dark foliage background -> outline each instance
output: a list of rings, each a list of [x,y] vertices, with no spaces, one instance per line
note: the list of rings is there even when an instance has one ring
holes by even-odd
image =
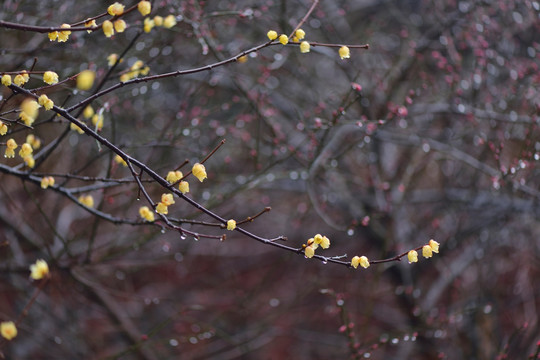
[[[104,108],[105,123],[102,135],[164,176],[186,159],[195,164],[225,138],[227,142],[205,163],[210,178],[203,183],[190,181],[192,198],[226,218],[244,219],[270,206],[272,210],[242,227],[268,239],[285,234],[289,246],[298,247],[316,233],[326,234],[333,243],[324,255],[365,255],[372,259],[388,258],[435,239],[441,243],[441,254],[413,265],[404,261],[355,270],[314,260],[258,243],[235,232],[228,232],[226,241],[195,239],[149,225],[119,225],[97,218],[65,197],[8,173],[20,160],[2,159],[0,171],[0,319],[17,318],[37,285],[28,280],[28,265],[43,257],[51,267],[52,277],[19,326],[19,336],[1,348],[6,358],[287,359],[369,358],[374,359],[466,359],[525,358],[536,351],[539,338],[540,214],[540,148],[539,113],[540,6],[537,1],[433,1],[322,0],[304,26],[308,41],[341,44],[370,44],[370,50],[351,49],[351,59],[341,61],[335,48],[312,47],[310,54],[301,54],[296,46],[271,46],[249,56],[249,60],[193,74],[123,87],[94,101],[93,108]],[[107,40],[102,33],[73,33],[67,43],[50,42],[45,34],[0,28],[0,71],[28,70],[36,60],[36,70],[55,70],[62,80],[90,67],[101,80],[108,71],[107,55],[127,51],[125,58],[104,86],[115,85],[121,72],[140,59],[156,74],[198,67],[220,61],[266,41],[266,31],[291,32],[312,4],[307,1],[162,1],[154,1],[152,16],[174,14],[180,22],[172,29],[157,28],[139,35],[142,24],[140,13],[127,15],[128,30]],[[112,161],[114,154],[91,138],[71,131],[34,173],[129,178],[130,172]],[[71,23],[105,12],[108,1],[31,1],[3,0],[0,20],[43,26]],[[97,208],[116,217],[137,220],[141,201],[135,183],[107,187],[95,180],[56,179],[65,186],[95,196]],[[42,112],[33,132],[46,145],[56,140],[69,124],[65,119]],[[74,82],[67,82],[47,94],[58,105],[72,106],[90,94],[74,90]],[[172,218],[212,221],[179,200],[170,210]],[[2,86],[1,112],[14,108],[21,99]],[[213,234],[226,232],[218,227],[183,224],[189,230]],[[24,139],[30,130],[14,128],[11,137]],[[147,188],[156,199],[164,190],[156,184]],[[42,86],[40,76],[33,76],[27,88]]]

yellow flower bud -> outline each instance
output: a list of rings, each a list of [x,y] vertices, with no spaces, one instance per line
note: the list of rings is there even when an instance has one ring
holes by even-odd
[[[236,227],[236,221],[232,219],[231,219],[227,221],[227,230],[233,231]]]
[[[49,269],[48,265],[44,260],[40,259],[35,262],[37,263],[31,265],[30,268],[31,273],[30,277],[35,280],[39,280],[45,278],[43,277],[48,277],[49,273]]]
[[[121,156],[117,154],[114,159],[114,161],[118,164],[123,165],[121,166],[127,167],[127,163]]]
[[[145,18],[144,21],[144,32],[149,33],[151,30],[155,25],[154,20],[153,20],[149,18]]]
[[[26,77],[21,74],[17,74],[19,75],[16,75],[13,81],[14,84],[18,86],[21,86],[27,82],[29,80]]]
[[[30,144],[34,150],[38,149],[41,145],[41,143],[40,139],[35,137],[35,135],[31,134],[29,134],[26,138],[26,142]]]
[[[197,163],[193,165],[192,171],[193,175],[201,182],[203,182],[207,177],[207,175],[204,164]]]
[[[94,83],[95,77],[95,72],[91,70],[83,70],[77,77],[77,88],[84,91],[89,90],[91,89]]]
[[[83,112],[83,116],[87,119],[90,119],[94,114],[94,110],[91,105],[87,105],[84,110]]]
[[[8,130],[8,128],[1,120],[0,122],[0,135],[2,135],[2,136],[6,134]]]
[[[43,81],[50,85],[54,85],[54,84],[58,83],[58,74],[53,71],[45,71],[45,72],[43,75]]]
[[[422,254],[425,258],[429,258],[432,257],[432,248],[428,245],[424,245],[422,249]]]
[[[107,38],[109,38],[114,35],[114,27],[112,22],[108,20],[105,20],[102,25],[102,28],[104,33]]]
[[[94,114],[92,117],[92,123],[96,128],[98,131],[102,130],[104,122],[104,118],[102,114]]]
[[[309,246],[307,246],[304,251],[306,257],[308,258],[312,258],[314,256],[315,252],[315,250],[313,246],[311,245]]]
[[[49,187],[49,186],[53,186],[55,182],[55,180],[53,177],[49,176],[47,177],[42,178],[41,183],[41,188],[45,189]]]
[[[35,160],[32,155],[28,155],[23,158],[23,160],[25,163],[29,168],[33,168],[35,165]]]
[[[59,35],[58,31],[55,31],[48,33],[48,37],[50,41],[55,41],[58,37]]]
[[[107,8],[107,11],[109,15],[114,16],[122,15],[124,11],[124,5],[121,4],[117,2],[115,2]]]
[[[268,31],[267,36],[270,40],[275,40],[278,36],[277,32],[273,30],[269,30],[271,31]]]
[[[5,339],[10,340],[11,340],[17,336],[17,329],[14,322],[12,321],[6,321],[0,323],[0,333]]]
[[[350,51],[348,47],[346,46],[342,46],[339,50],[339,55],[341,59],[351,58],[350,57]]]
[[[305,35],[305,31],[301,29],[297,29],[295,33],[295,37],[299,40],[300,40],[304,39]]]
[[[39,105],[43,106],[46,110],[50,110],[53,108],[54,104],[55,103],[46,96],[48,95],[42,94],[38,99],[38,101]]]
[[[10,86],[12,84],[12,80],[10,75],[8,74],[4,74],[1,79],[1,81],[2,85],[6,86]]]
[[[370,265],[368,258],[365,256],[358,257],[360,256],[354,256],[351,261],[351,265],[356,269],[359,265],[363,267],[364,268],[368,268]]]
[[[150,1],[140,1],[138,4],[138,11],[144,16],[148,15],[151,11],[151,5]]]
[[[153,20],[154,20],[155,27],[156,26],[162,26],[163,24],[163,17],[162,17],[158,15],[156,15]]]
[[[38,115],[39,104],[33,99],[31,98],[26,98],[21,104],[21,112],[18,116],[24,121],[27,126],[29,126],[34,122]]]
[[[22,158],[24,158],[29,155],[33,153],[33,150],[30,144],[26,143],[24,143],[21,147],[20,151],[19,152],[19,156]]]
[[[161,199],[161,203],[162,203],[167,206],[169,206],[175,203],[173,196],[174,195],[169,193],[167,194],[162,194]]]
[[[301,53],[306,53],[310,52],[310,44],[306,41],[302,41],[300,45],[300,49]]]
[[[144,219],[147,221],[151,222],[154,221],[154,213],[146,206],[144,206],[139,209],[139,215]]]
[[[178,186],[178,189],[184,194],[189,192],[189,183],[186,181],[181,181]]]
[[[70,125],[70,129],[76,131],[80,134],[83,134],[84,132],[84,130],[74,123],[71,123]]]
[[[413,250],[410,250],[407,255],[409,263],[418,262],[418,255],[417,251]]]
[[[164,27],[169,29],[170,28],[174,27],[177,23],[176,21],[176,17],[174,15],[170,14],[164,19],[163,24]]]
[[[90,195],[83,196],[85,195],[78,197],[79,202],[84,205],[90,208],[92,208],[94,205],[94,200],[92,196]]]
[[[166,205],[161,202],[156,206],[156,212],[160,214],[168,214],[168,209],[167,205]]]
[[[432,239],[429,241],[429,245],[434,253],[439,253],[439,243]]]
[[[236,61],[240,63],[244,63],[248,61],[248,57],[245,55],[243,56],[241,56],[236,59]]]
[[[97,24],[95,20],[87,20],[85,23],[85,27],[97,27]],[[87,30],[88,33],[90,33],[93,31],[91,30]]]
[[[63,31],[60,31],[58,34],[58,41],[61,42],[65,42],[68,40],[69,36],[71,33],[71,31],[67,30]],[[62,24],[61,27],[62,28],[70,29],[68,28],[72,27],[68,24]]]
[[[286,36],[288,35],[283,34],[279,36],[279,41],[281,44],[286,45],[289,41],[288,37]]]
[[[121,19],[119,19],[114,22],[114,30],[115,28],[116,32],[121,33],[125,31],[126,27],[127,26],[125,21]]]
[[[110,66],[112,66],[116,64],[118,60],[118,55],[116,53],[112,53],[114,54],[110,54],[107,58],[108,64]]]

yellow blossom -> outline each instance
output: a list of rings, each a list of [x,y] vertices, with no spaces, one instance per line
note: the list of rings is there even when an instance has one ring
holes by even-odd
[[[29,168],[33,168],[35,165],[35,160],[32,155],[28,155],[23,158],[23,160],[25,163]]]
[[[330,240],[325,235],[324,237],[323,235],[322,240],[320,244],[321,248],[325,249],[329,248],[330,244]]]
[[[130,73],[125,73],[121,75],[119,79],[121,82],[125,82],[131,79],[131,77]]]
[[[5,339],[10,340],[11,340],[17,336],[17,329],[14,322],[12,321],[6,321],[0,323],[0,333]]]
[[[84,91],[89,90],[91,89],[94,83],[95,77],[95,72],[91,70],[83,70],[77,77],[77,88]]]
[[[193,165],[192,171],[193,175],[201,182],[203,182],[207,177],[207,175],[204,164],[197,163]]]
[[[244,63],[248,61],[248,57],[245,55],[239,57],[235,60],[240,63]]]
[[[8,74],[4,74],[1,79],[1,81],[2,85],[6,86],[10,86],[12,84],[12,80],[10,75]]]
[[[138,4],[138,11],[144,16],[148,15],[151,11],[151,5],[150,1],[140,1]]]
[[[161,197],[161,204],[162,202],[165,206],[169,206],[175,203],[173,196],[174,195],[170,193],[166,194],[164,192]]]
[[[424,245],[422,249],[422,254],[425,258],[429,258],[432,257],[433,250],[432,249],[429,245]]]
[[[92,208],[94,205],[94,200],[92,196],[90,195],[83,196],[85,195],[81,196],[78,199],[79,202],[87,207]]]
[[[22,74],[17,74],[19,75],[16,75],[13,81],[14,84],[18,86],[22,86],[24,84],[28,81]]]
[[[275,40],[278,36],[277,32],[273,30],[269,30],[271,31],[268,31],[267,36],[270,40]]]
[[[139,209],[139,215],[145,220],[150,222],[154,221],[154,213],[146,206],[144,206]]]
[[[117,2],[115,2],[107,8],[107,11],[109,15],[113,16],[117,16],[123,14],[124,10],[124,5],[121,4]]]
[[[48,177],[43,177],[40,184],[42,189],[45,189],[49,187],[49,186],[53,186],[55,182],[55,179],[51,176],[46,176]]]
[[[121,156],[117,154],[114,159],[115,162],[125,167],[127,167],[127,163]]]
[[[71,123],[70,125],[70,129],[76,131],[80,134],[83,134],[84,132],[84,130],[74,123]]]
[[[146,66],[140,70],[140,74],[144,76],[148,75],[148,74],[150,70],[149,66]]]
[[[94,114],[92,117],[92,124],[96,127],[98,131],[102,130],[104,121],[104,118],[102,114]]]
[[[39,280],[49,276],[49,269],[48,265],[45,260],[40,259],[35,262],[37,263],[31,265],[30,267],[30,271],[31,271],[30,277],[35,280]]]
[[[370,265],[368,258],[365,256],[358,257],[360,256],[354,256],[351,261],[351,265],[356,269],[359,265],[363,267],[364,268],[368,268]]]
[[[50,85],[52,85],[58,83],[58,76],[55,72],[51,71],[47,71],[43,74],[43,78],[44,82]]]
[[[171,28],[175,26],[177,22],[176,21],[176,17],[173,15],[171,14],[166,17],[165,18],[163,22],[163,26],[166,28]]]
[[[71,31],[67,30],[63,31],[60,31],[58,34],[58,41],[61,42],[65,42],[68,40],[69,36],[71,33]],[[61,27],[62,28],[70,29],[68,28],[72,27],[68,24],[62,24]]]
[[[183,177],[183,175],[181,171],[169,171],[166,178],[167,181],[172,184],[173,183],[177,182],[179,180]]]
[[[19,152],[19,156],[23,158],[33,153],[33,150],[30,144],[26,143],[24,143],[21,147],[20,151]]]
[[[90,119],[94,114],[95,113],[94,110],[91,105],[87,105],[83,111],[83,115],[86,119]]]
[[[102,28],[105,35],[108,38],[114,35],[114,27],[112,22],[108,20],[105,20],[102,25]]]
[[[155,25],[154,20],[153,20],[149,18],[145,18],[144,21],[144,32],[149,33]]]
[[[306,41],[302,41],[300,45],[300,49],[301,53],[306,53],[310,52],[310,44]]]
[[[279,41],[281,44],[286,45],[289,41],[288,37],[286,36],[288,35],[283,34],[279,36]]]
[[[186,181],[181,181],[178,186],[178,189],[184,194],[189,192],[189,183]]]
[[[307,246],[309,246],[313,248],[313,250],[316,250],[319,246],[319,245],[315,240],[314,238],[309,238],[307,241]],[[322,240],[322,237],[321,238]]]
[[[55,103],[44,94],[42,94],[38,99],[38,101],[39,105],[43,106],[46,110],[50,110],[53,108],[54,104]]]
[[[351,58],[350,57],[350,51],[348,47],[346,46],[342,46],[339,50],[339,55],[341,59]]]
[[[158,15],[156,15],[153,20],[154,20],[155,27],[156,26],[162,26],[163,24],[163,17],[162,17]]]
[[[160,214],[168,214],[168,209],[167,205],[166,205],[161,202],[156,206],[156,212]]]
[[[304,39],[305,35],[305,31],[301,29],[297,29],[295,33],[295,38],[296,36],[297,40],[301,40]]]
[[[227,230],[233,231],[236,227],[236,221],[232,219],[231,219],[227,221]]]
[[[417,251],[414,250],[410,250],[407,255],[409,263],[418,262],[418,255]]]
[[[6,148],[4,157],[8,158],[12,158],[15,156],[15,152],[14,151],[18,146],[14,139],[9,139],[6,143]]]
[[[50,41],[55,41],[57,39],[59,35],[58,31],[48,32],[48,37]]]
[[[114,30],[115,28],[116,32],[121,33],[125,31],[127,25],[126,24],[124,20],[120,19],[119,19],[114,22]]]
[[[118,61],[118,55],[115,53],[113,53],[108,56],[107,57],[108,65],[111,66],[115,65]]]
[[[28,82],[29,80],[29,75],[27,71],[25,70],[23,71],[19,74],[23,77],[24,81],[24,82]]]
[[[0,122],[0,135],[2,135],[2,136],[6,134],[8,130],[8,128],[1,120]]]
[[[93,18],[92,20],[88,19],[85,23],[85,27],[93,27],[91,28],[97,27],[97,24],[95,20]],[[90,33],[93,31],[91,30],[87,30],[88,33]]]
[[[434,253],[439,253],[439,243],[432,239],[429,241],[429,245]]]
[[[305,250],[304,251],[306,257],[308,258],[312,258],[314,256],[315,252],[315,251],[314,247],[310,245],[311,246],[306,246]]]
[[[39,104],[33,99],[31,98],[26,98],[21,104],[21,112],[18,116],[24,121],[27,126],[29,126],[34,122],[38,115]]]
[[[32,134],[28,134],[26,138],[26,142],[30,144],[34,150],[39,149],[41,145],[41,141],[40,139],[35,137],[36,136]]]

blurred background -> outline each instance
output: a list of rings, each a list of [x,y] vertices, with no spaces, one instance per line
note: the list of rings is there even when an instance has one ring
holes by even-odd
[[[129,170],[113,161],[114,154],[89,137],[70,130],[68,121],[41,110],[33,129],[12,125],[9,135],[21,145],[30,132],[55,149],[31,171],[35,176],[55,175],[56,183],[78,195],[92,194],[96,208],[120,221],[109,221],[89,213],[61,193],[26,180],[20,158],[0,160],[0,320],[16,319],[40,284],[29,280],[28,266],[41,257],[49,263],[52,276],[18,327],[19,335],[0,349],[8,359],[361,359],[523,359],[538,351],[540,291],[540,118],[540,3],[536,1],[434,1],[321,0],[303,26],[312,51],[302,55],[297,45],[271,46],[247,55],[247,60],[197,73],[122,87],[95,100],[91,106],[104,114],[103,136],[163,176],[186,161],[199,162],[225,138],[225,144],[205,163],[209,178],[201,183],[190,177],[190,197],[227,219],[243,220],[269,207],[273,209],[241,227],[264,238],[287,236],[286,245],[298,248],[318,232],[331,238],[331,248],[316,253],[328,256],[365,255],[372,260],[392,257],[435,239],[441,244],[440,253],[411,265],[405,260],[355,270],[261,244],[237,232],[228,232],[226,240],[186,237],[139,221],[138,208],[146,204],[134,182],[109,182],[105,179],[132,179]],[[46,34],[0,28],[0,71],[53,70],[63,80],[91,68],[108,89],[138,60],[149,66],[151,75],[190,69],[222,61],[267,41],[266,32],[291,33],[313,4],[308,1],[189,1],[153,0],[151,17],[175,15],[177,26],[142,32],[143,18],[137,11],[126,14],[127,31],[107,39],[102,32],[73,32],[66,43],[50,42]],[[31,1],[3,0],[0,20],[38,26],[72,24],[106,12],[109,1]],[[168,214],[192,232],[220,235],[227,231],[187,203],[177,200]],[[58,105],[70,107],[93,93],[76,89],[74,80],[42,90]],[[22,98],[1,87],[0,116],[10,119]],[[370,45],[369,50],[351,48],[351,59],[340,60],[337,49],[314,44]],[[123,61],[109,73],[108,55],[124,53]],[[146,189],[157,200],[164,191],[159,185],[146,182]],[[32,75],[27,90],[44,86],[40,75]],[[89,123],[76,109],[72,114]]]

